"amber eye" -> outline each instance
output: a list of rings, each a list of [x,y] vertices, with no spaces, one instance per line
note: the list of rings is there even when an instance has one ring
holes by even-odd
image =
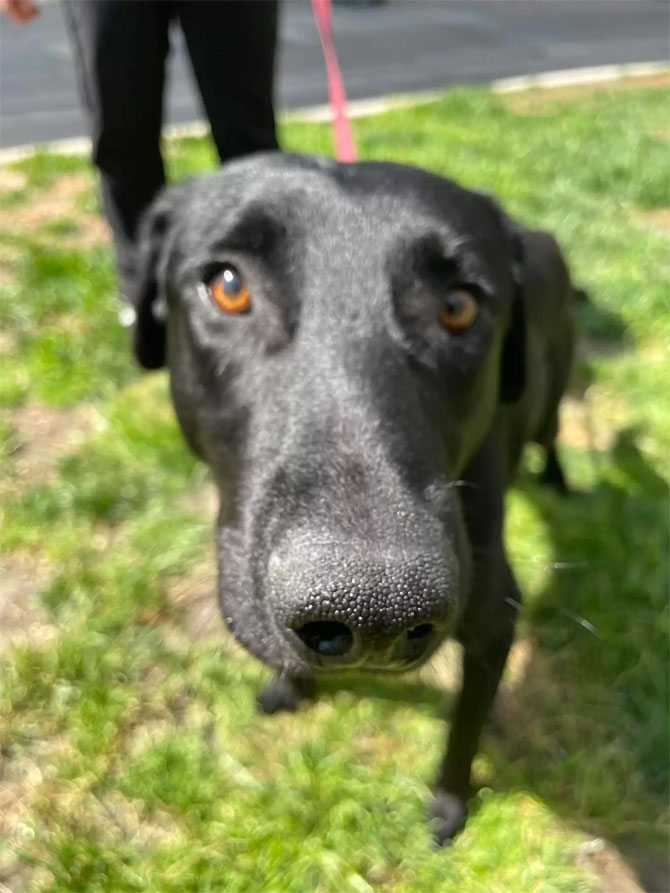
[[[233,265],[226,265],[220,272],[209,284],[208,288],[213,300],[221,310],[227,313],[240,314],[249,310],[251,303],[250,292],[238,270]]]
[[[474,323],[477,313],[477,304],[474,298],[468,291],[459,288],[450,292],[438,314],[439,321],[443,328],[454,334],[462,333]]]

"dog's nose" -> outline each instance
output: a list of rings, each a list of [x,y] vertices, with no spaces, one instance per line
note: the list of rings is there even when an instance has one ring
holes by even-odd
[[[273,613],[289,644],[308,663],[316,667],[354,666],[395,669],[406,668],[424,658],[450,630],[455,617],[458,600],[458,571],[446,561],[443,553],[413,555],[404,550],[371,558],[360,554],[353,555],[337,548],[309,550],[301,548],[288,550],[271,564],[269,592]]]

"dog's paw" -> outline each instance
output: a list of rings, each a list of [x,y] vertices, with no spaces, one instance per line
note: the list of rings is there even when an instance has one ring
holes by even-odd
[[[439,788],[435,788],[431,799],[428,805],[428,813],[431,823],[434,838],[439,846],[448,845],[455,836],[464,828],[468,816],[466,802],[456,795]]]
[[[269,715],[282,711],[289,712],[296,712],[301,698],[311,694],[310,680],[304,680],[285,678],[276,678],[266,686],[257,698],[257,705],[259,712]]]

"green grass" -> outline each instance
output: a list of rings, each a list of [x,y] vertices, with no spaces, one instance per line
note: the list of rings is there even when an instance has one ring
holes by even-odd
[[[260,717],[253,698],[269,673],[220,634],[202,641],[189,635],[189,615],[173,593],[185,585],[213,590],[212,523],[204,471],[187,452],[172,416],[164,375],[141,376],[131,361],[126,332],[116,324],[116,291],[108,248],[78,241],[79,216],[95,208],[92,180],[64,217],[35,225],[29,233],[0,228],[5,275],[0,281],[3,502],[7,504],[0,540],[14,602],[34,613],[30,634],[3,648],[0,663],[0,881],[13,891],[241,891],[344,893],[348,891],[529,893],[596,890],[599,880],[576,863],[581,842],[596,835],[633,848],[648,868],[667,842],[668,666],[666,467],[670,442],[666,347],[670,333],[667,282],[668,240],[652,213],[668,206],[667,90],[640,88],[541,101],[534,114],[523,114],[485,90],[455,90],[433,105],[354,122],[360,156],[415,163],[493,193],[521,220],[556,231],[578,280],[593,296],[580,321],[589,346],[576,377],[588,388],[588,405],[574,409],[561,446],[569,475],[582,494],[566,501],[537,487],[533,452],[509,500],[508,544],[527,597],[498,731],[486,734],[475,768],[480,787],[465,834],[448,850],[434,850],[422,810],[442,750],[450,697],[429,673],[403,680],[363,679],[323,686],[322,696],[292,716]],[[40,201],[64,176],[89,176],[85,160],[41,154],[16,165],[26,184],[5,194],[13,214]],[[41,434],[20,424],[25,406],[74,425],[50,460],[38,457]],[[170,144],[170,171],[179,177],[213,165],[211,147],[200,139]],[[331,154],[328,127],[293,124],[282,130],[285,148]],[[76,429],[78,411],[90,414],[95,423]]]

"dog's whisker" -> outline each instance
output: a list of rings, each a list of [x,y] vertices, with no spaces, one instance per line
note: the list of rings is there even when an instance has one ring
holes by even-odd
[[[575,614],[559,607],[558,612],[562,614],[576,623],[598,638],[600,638],[600,635],[595,625],[580,615]]]
[[[562,562],[559,561],[555,562],[551,562],[544,567],[560,570],[571,570],[589,567],[590,566],[588,562]]]

